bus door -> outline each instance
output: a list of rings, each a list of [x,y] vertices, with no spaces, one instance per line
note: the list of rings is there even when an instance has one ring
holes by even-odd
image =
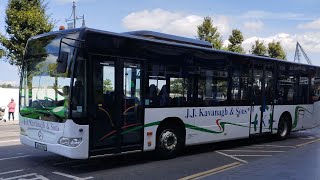
[[[253,63],[252,75],[253,79],[252,88],[252,101],[250,125],[250,134],[258,134],[266,132],[271,132],[273,119],[272,120],[273,104],[271,103],[273,100],[273,81],[272,77],[273,73],[272,68],[272,64],[268,64],[264,65],[265,64],[258,62]]]
[[[115,82],[119,81],[119,71],[117,67],[117,63],[116,59],[112,59],[107,57],[99,56],[94,56],[90,59],[93,64],[92,69],[93,73],[92,80],[93,87],[91,87],[93,93],[92,100],[92,104],[93,118],[90,124],[90,145],[91,155],[96,155],[108,153],[112,153],[119,149],[119,119],[119,115],[121,111],[119,104],[119,98],[117,92],[120,86]]]
[[[97,57],[93,59],[95,65],[93,67],[93,85],[95,115],[92,123],[91,124],[90,142],[91,148],[91,155],[94,155],[110,153],[116,153],[124,151],[141,149],[142,141],[142,130],[143,130],[141,114],[142,114],[141,97],[140,64],[126,61],[119,58]]]
[[[122,151],[126,151],[133,150],[142,149],[143,137],[143,100],[141,95],[142,91],[142,80],[141,75],[142,73],[141,64],[137,62],[126,59],[123,59],[122,74],[122,81],[123,79],[122,88],[122,92],[123,94],[121,102],[122,111],[121,122],[121,147]]]

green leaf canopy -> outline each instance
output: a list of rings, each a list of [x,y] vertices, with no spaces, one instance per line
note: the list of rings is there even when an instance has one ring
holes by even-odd
[[[46,4],[44,4],[43,0],[9,0],[6,12],[5,24],[6,23],[5,29],[7,34],[6,35],[2,34],[0,36],[0,41],[1,45],[5,48],[6,53],[1,53],[1,55],[5,56],[9,63],[13,65],[17,65],[21,69],[23,55],[26,44],[28,39],[33,36],[51,31],[55,25],[49,20],[49,15],[46,15]]]

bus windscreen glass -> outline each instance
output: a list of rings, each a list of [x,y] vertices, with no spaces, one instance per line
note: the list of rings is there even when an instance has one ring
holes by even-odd
[[[70,45],[62,43],[61,48],[61,52],[68,52],[68,61],[65,73],[58,73],[56,68],[60,65],[58,60],[60,42],[63,37],[74,38],[74,39],[78,38],[78,34],[61,35],[56,34],[33,39],[29,41],[26,50],[24,60],[20,90],[20,112],[21,116],[34,119],[39,119],[48,121],[61,122],[68,118],[70,88],[71,76],[71,68],[73,63],[75,48],[68,46],[75,43],[75,41],[67,39],[63,39],[63,41]]]

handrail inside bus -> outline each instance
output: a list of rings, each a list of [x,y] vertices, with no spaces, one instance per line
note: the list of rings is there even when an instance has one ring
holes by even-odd
[[[110,123],[114,129],[114,124],[112,119],[109,113],[107,113],[109,112],[104,109],[100,107],[99,106],[99,110],[100,110],[106,113],[109,119],[110,119]]]

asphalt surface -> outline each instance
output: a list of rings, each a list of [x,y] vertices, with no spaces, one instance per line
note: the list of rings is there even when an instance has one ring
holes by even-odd
[[[47,152],[40,151],[20,144],[18,137],[19,126],[13,125],[0,126],[0,180],[37,179],[37,180],[58,179],[126,179],[209,179],[320,179],[320,128],[310,130],[301,132],[292,133],[291,137],[283,141],[270,140],[270,137],[264,137],[204,145],[187,148],[183,154],[175,159],[165,160],[157,160],[156,156],[152,153],[138,153],[119,156],[103,157],[86,160],[73,160],[66,158]]]

